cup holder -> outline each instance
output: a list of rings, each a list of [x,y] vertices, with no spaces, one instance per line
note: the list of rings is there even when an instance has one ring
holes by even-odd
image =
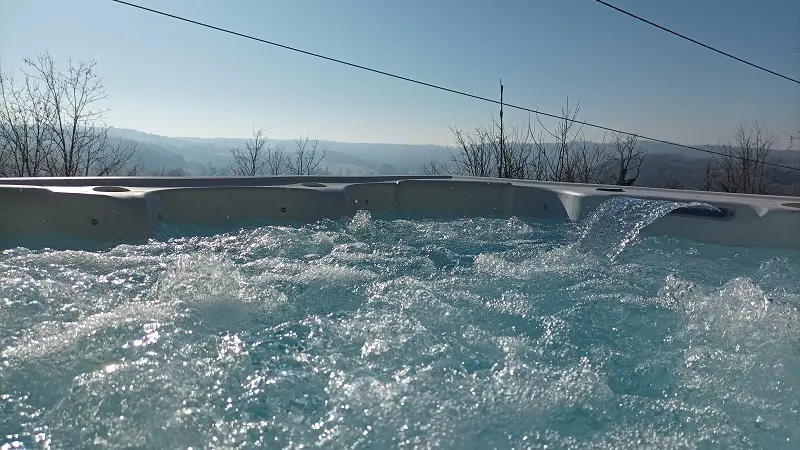
[[[114,186],[97,186],[92,189],[93,191],[102,192],[130,192],[130,189],[124,187]]]

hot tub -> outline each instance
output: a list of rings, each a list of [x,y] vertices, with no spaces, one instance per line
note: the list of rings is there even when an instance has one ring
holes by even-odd
[[[0,192],[0,425],[7,448],[299,448],[317,446],[337,448],[792,448],[800,439],[800,217],[800,202],[793,198],[452,177],[296,178],[165,179],[137,178],[5,180]]]
[[[373,214],[410,214],[427,217],[506,215],[539,219],[564,219],[578,221],[590,214],[607,199],[620,196],[687,203],[700,202],[716,206],[719,212],[692,207],[680,208],[647,226],[647,232],[668,234],[705,242],[746,247],[800,248],[800,199],[792,197],[741,195],[702,192],[461,177],[440,176],[436,177],[317,177],[225,178],[134,178],[6,179],[0,187],[0,203],[3,213],[0,223],[0,241],[26,236],[57,234],[66,239],[70,237],[112,242],[124,242],[148,239],[161,224],[202,225],[214,226],[262,220],[311,221],[351,216],[357,211],[367,211]]]

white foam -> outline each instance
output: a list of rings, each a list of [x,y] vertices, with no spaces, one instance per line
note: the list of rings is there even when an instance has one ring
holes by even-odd
[[[151,302],[138,302],[124,305],[107,312],[98,313],[80,319],[74,322],[58,323],[44,323],[27,333],[12,346],[4,348],[1,355],[5,358],[28,360],[39,358],[62,352],[74,345],[80,340],[88,337],[103,329],[116,327],[125,324],[141,324],[166,320],[172,312],[169,307]]]

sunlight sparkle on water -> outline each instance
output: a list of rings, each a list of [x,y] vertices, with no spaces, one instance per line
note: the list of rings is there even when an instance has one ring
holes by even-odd
[[[17,247],[0,253],[0,424],[2,449],[151,448],[296,448],[324,445],[336,448],[535,448],[539,449],[686,448],[784,448],[800,439],[800,285],[800,257],[797,253],[712,246],[663,237],[642,237],[638,232],[677,204],[616,199],[582,224],[501,218],[382,220],[362,212],[352,219],[294,226],[268,226],[210,231],[187,237],[172,230],[144,245],[124,245],[105,251],[60,251]]]

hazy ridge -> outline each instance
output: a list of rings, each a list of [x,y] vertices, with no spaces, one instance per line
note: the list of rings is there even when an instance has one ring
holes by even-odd
[[[145,175],[183,170],[190,175],[210,175],[213,168],[220,169],[230,166],[230,150],[241,146],[248,140],[244,138],[187,138],[166,137],[128,129],[112,128],[109,135],[114,139],[128,139],[137,143]],[[350,143],[319,140],[321,147],[326,148],[327,153],[322,165],[331,175],[375,175],[420,174],[422,166],[433,158],[441,162],[448,162],[454,147],[435,145],[387,144],[375,143]],[[636,186],[673,187],[676,179],[680,188],[693,189],[693,181],[701,180],[710,155],[659,143],[641,141],[642,148],[647,151]],[[778,194],[800,195],[800,171],[785,171],[780,172]],[[786,166],[800,167],[800,151],[775,151],[775,162]],[[290,140],[271,140],[271,144],[283,144],[290,152],[295,144]],[[705,145],[701,148],[717,150],[719,146]],[[666,178],[673,178],[673,185],[667,186]]]

